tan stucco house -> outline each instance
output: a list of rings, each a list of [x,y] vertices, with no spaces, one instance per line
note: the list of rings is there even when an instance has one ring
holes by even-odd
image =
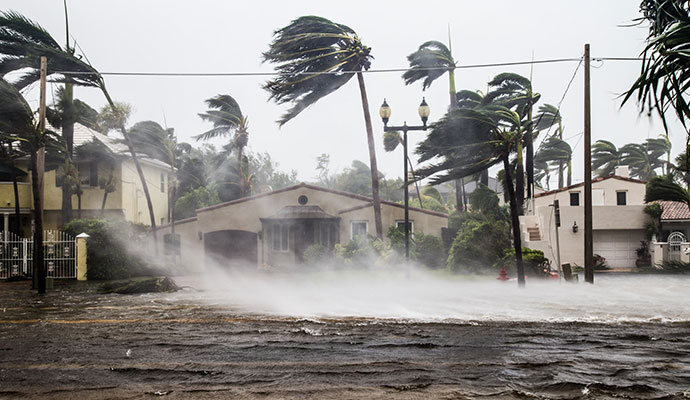
[[[612,268],[626,268],[635,267],[637,257],[636,250],[646,238],[645,228],[650,219],[644,212],[644,198],[646,181],[630,178],[627,166],[617,168],[615,174],[592,180],[593,236],[594,253],[603,256]],[[584,266],[584,182],[563,188],[534,195],[534,212],[530,215],[520,216],[520,223],[523,246],[543,251],[556,268],[556,230],[553,204],[555,199],[559,201],[561,220],[559,231],[561,263],[569,263],[575,266]]]
[[[115,163],[112,172],[116,190],[108,194],[103,215],[108,218],[124,219],[131,222],[150,225],[148,209],[139,177],[134,164],[130,158],[124,157]],[[110,176],[110,168],[97,160],[86,161],[75,158],[75,162],[78,168],[83,193],[81,197],[81,214],[83,218],[100,216],[104,191],[99,184],[99,179]],[[168,206],[167,202],[170,166],[158,160],[142,157],[140,161],[152,199],[156,221],[162,224],[167,222]],[[62,190],[56,178],[56,170],[45,171],[44,180],[44,229],[56,229],[61,226]],[[19,202],[21,214],[21,225],[25,236],[30,235],[33,224],[33,201],[28,159],[19,159],[16,163],[17,168],[25,171],[26,175],[19,178]],[[74,145],[75,149],[81,145],[95,140],[102,143],[115,153],[126,154],[127,150],[126,146],[107,136],[79,124],[74,125]],[[7,231],[11,225],[11,220],[15,218],[15,204],[12,180],[4,176],[0,182],[0,230]],[[74,194],[72,198],[74,218],[78,218],[78,198]]]
[[[371,198],[303,183],[297,185],[196,210],[196,217],[175,222],[175,233],[180,235],[180,254],[183,266],[199,266],[199,260],[205,259],[229,266],[245,265],[251,268],[266,266],[275,267],[287,267],[299,264],[306,249],[313,244],[320,244],[330,249],[337,243],[345,243],[357,235],[375,235],[373,203]],[[410,207],[411,231],[440,236],[442,229],[447,227],[447,214]],[[391,226],[404,225],[404,207],[399,204],[383,201],[381,206],[384,235]],[[171,233],[171,225],[161,226],[160,233]],[[163,242],[165,235],[159,235],[159,240]]]

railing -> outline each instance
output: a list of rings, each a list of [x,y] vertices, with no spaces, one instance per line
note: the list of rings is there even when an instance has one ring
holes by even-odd
[[[65,232],[50,230],[44,232],[44,260],[47,276],[54,278],[76,278],[77,274],[76,267],[76,240]],[[16,276],[33,277],[33,248],[34,244],[31,239],[22,238],[15,234],[8,232],[0,232],[0,279],[5,279]]]

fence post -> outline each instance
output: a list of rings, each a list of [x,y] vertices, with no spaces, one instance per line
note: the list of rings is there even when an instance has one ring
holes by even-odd
[[[76,236],[77,258],[77,280],[82,281],[87,279],[87,247],[86,240],[90,237],[87,233],[82,233]]]

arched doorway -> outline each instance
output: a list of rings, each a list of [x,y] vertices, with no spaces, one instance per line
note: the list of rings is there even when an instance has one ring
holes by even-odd
[[[215,263],[222,267],[255,269],[257,266],[257,233],[253,232],[238,230],[223,230],[219,231],[209,232],[204,234],[204,247],[207,260]]]

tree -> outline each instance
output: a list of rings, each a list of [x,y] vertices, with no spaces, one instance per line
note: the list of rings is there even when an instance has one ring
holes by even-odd
[[[13,185],[15,216],[14,224],[10,228],[13,233],[20,235],[21,227],[21,222],[20,201],[18,185],[18,177],[27,175],[25,172],[15,167],[15,160],[25,155],[22,151],[19,150],[15,144],[17,140],[16,134],[12,132],[4,132],[0,129],[0,164],[5,167],[3,170],[3,175],[9,175]]]
[[[563,188],[563,179],[561,171],[561,166],[566,166],[567,172],[567,176],[566,185],[569,186],[572,184],[572,150],[569,144],[555,135],[551,135],[541,145],[539,150],[535,156],[535,166],[537,165],[549,167],[556,166],[559,171],[559,188]],[[548,184],[548,177],[547,179],[547,186]]]
[[[491,106],[475,110],[471,109],[459,109],[450,112],[435,124],[425,140],[418,147],[416,151],[420,156],[420,161],[440,160],[419,170],[418,174],[423,178],[428,176],[432,185],[471,175],[502,162],[505,170],[505,183],[508,190],[513,237],[518,275],[518,285],[524,286],[524,268],[522,260],[518,205],[510,165],[510,155],[516,145],[522,141],[523,131],[521,118],[518,113],[503,106]]]
[[[180,152],[175,134],[173,128],[164,129],[157,123],[153,121],[144,121],[136,123],[129,131],[132,143],[139,152],[159,161],[166,163],[170,168],[170,172],[168,176],[168,189],[167,193],[168,213],[167,218],[171,226],[171,233],[175,233],[174,209],[176,200],[177,179],[176,178],[176,169]]]
[[[690,208],[690,191],[682,187],[675,182],[671,176],[657,176],[650,179],[646,186],[645,201],[647,203],[655,201],[674,201],[684,203]]]
[[[268,152],[253,154],[248,154],[249,166],[249,170],[253,172],[260,192],[265,192],[279,189],[297,184],[297,170],[292,170],[289,172],[285,172],[278,169],[279,164],[272,159]]]
[[[456,63],[452,55],[451,49],[441,42],[435,41],[428,41],[419,46],[418,50],[407,56],[410,68],[402,75],[406,85],[409,85],[423,79],[422,85],[424,91],[432,85],[433,81],[448,72],[450,103],[449,104],[449,111],[458,108],[458,102],[455,84],[455,73]],[[461,210],[465,209],[464,192],[464,179],[455,180],[456,198],[456,209]]]
[[[279,104],[292,103],[293,105],[278,121],[281,126],[296,116],[309,106],[340,88],[357,74],[365,123],[369,151],[372,195],[376,230],[376,234],[379,239],[383,238],[379,191],[379,181],[372,125],[365,85],[362,71],[371,68],[371,49],[362,43],[354,30],[345,25],[335,23],[325,18],[314,16],[303,16],[292,21],[289,25],[276,31],[268,51],[263,53],[264,60],[275,64],[279,75],[266,83],[264,87],[270,94],[270,98]]]
[[[205,102],[210,109],[204,113],[197,114],[204,120],[213,123],[213,128],[205,132],[194,137],[197,140],[207,140],[215,137],[228,135],[234,133],[233,139],[225,149],[228,151],[237,150],[237,164],[238,182],[240,182],[239,191],[240,197],[248,196],[247,189],[244,185],[245,179],[242,172],[243,150],[248,142],[248,120],[247,116],[243,115],[238,103],[231,95],[217,95],[217,96],[206,100]]]
[[[550,104],[544,104],[539,107],[537,115],[534,121],[534,130],[538,133],[549,129],[555,125],[557,125],[556,132],[552,135],[563,141],[563,136],[564,128],[562,124],[562,117],[559,108]],[[564,188],[564,174],[567,163],[564,159],[558,159],[558,188]],[[541,147],[543,148],[548,138],[542,143]],[[537,162],[535,158],[535,165]],[[570,183],[567,184],[569,187]]]
[[[654,109],[661,119],[667,132],[668,128],[666,113],[669,109],[673,109],[681,122],[687,129],[687,120],[690,116],[690,108],[687,97],[687,89],[690,84],[690,75],[686,74],[690,66],[690,59],[687,54],[690,49],[690,9],[687,5],[687,1],[679,0],[642,0],[640,4],[640,11],[644,15],[636,20],[639,24],[648,23],[649,27],[646,45],[641,54],[643,59],[640,74],[630,88],[624,95],[623,104],[635,97],[642,111],[647,104],[649,116]]]
[[[15,87],[3,79],[0,79],[0,132],[11,133],[24,145],[31,158],[31,178],[34,206],[34,210],[42,210],[42,201],[38,170],[39,166],[37,154],[38,150],[44,147],[46,143],[45,136],[28,103]],[[37,283],[38,293],[44,294],[46,290],[45,278],[46,274],[43,250],[43,220],[41,212],[37,212],[34,217],[34,278]]]
[[[592,168],[597,177],[601,177],[610,175],[614,173],[617,166],[622,165],[622,160],[623,156],[622,153],[612,142],[604,140],[597,140],[592,146]]]

